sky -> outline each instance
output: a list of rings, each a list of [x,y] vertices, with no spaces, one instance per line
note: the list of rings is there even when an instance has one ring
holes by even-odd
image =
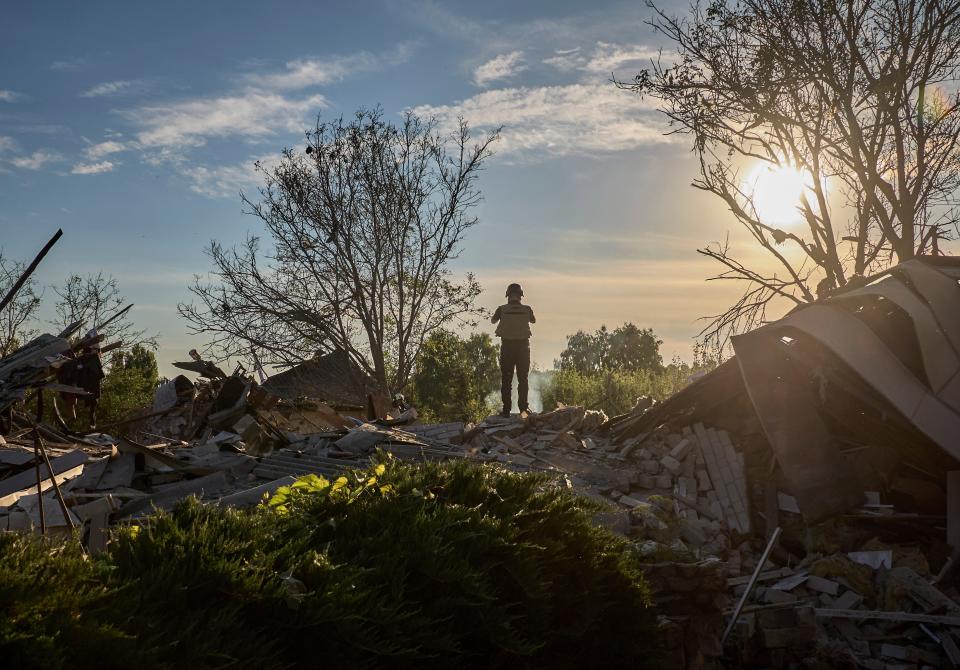
[[[244,214],[239,194],[255,195],[259,183],[252,162],[277,160],[283,148],[303,146],[304,131],[317,121],[380,105],[389,119],[409,109],[449,125],[461,114],[478,132],[503,124],[502,137],[478,184],[484,196],[454,271],[476,273],[485,290],[479,302],[490,310],[502,302],[507,283],[520,282],[538,318],[531,346],[535,363],[549,369],[571,333],[631,321],[660,335],[664,358],[689,358],[701,317],[721,310],[736,289],[704,280],[717,269],[695,249],[736,233],[736,222],[716,199],[689,186],[697,170],[689,138],[670,134],[655,104],[612,86],[611,75],[630,80],[663,46],[646,22],[652,11],[641,2],[432,2],[428,0],[330,2],[230,1],[8,3],[0,27],[0,247],[7,256],[28,260],[59,227],[65,234],[36,274],[43,284],[58,284],[70,273],[106,272],[116,277],[138,325],[159,334],[161,374],[173,373],[169,363],[204,345],[177,315],[177,304],[191,300],[187,285],[210,267],[203,250],[211,239],[230,245],[262,230],[256,218]],[[686,12],[686,2],[665,2],[668,11]]]

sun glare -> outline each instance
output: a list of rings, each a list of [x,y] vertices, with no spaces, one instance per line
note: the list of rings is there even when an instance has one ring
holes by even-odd
[[[758,217],[765,224],[779,226],[797,224],[804,220],[798,208],[804,189],[811,184],[810,174],[787,165],[778,166],[760,163],[748,173],[744,186],[744,192],[751,197]]]

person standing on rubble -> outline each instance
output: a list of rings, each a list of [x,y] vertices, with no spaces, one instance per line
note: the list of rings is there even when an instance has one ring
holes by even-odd
[[[521,414],[528,412],[528,377],[530,365],[530,354],[529,339],[532,335],[529,324],[536,322],[532,307],[520,303],[524,294],[520,284],[514,283],[509,285],[506,291],[507,304],[498,307],[492,317],[490,322],[497,324],[496,335],[501,338],[500,362],[501,374],[501,394],[503,405],[501,416],[510,417],[512,405],[512,384],[515,369],[518,381],[518,408]]]

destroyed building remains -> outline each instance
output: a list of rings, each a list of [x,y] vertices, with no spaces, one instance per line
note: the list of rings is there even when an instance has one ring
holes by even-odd
[[[579,407],[560,407],[536,416],[488,419],[480,423],[395,426],[364,414],[364,391],[337,399],[300,379],[315,366],[308,363],[260,384],[240,371],[230,375],[199,360],[180,366],[202,375],[195,382],[183,375],[158,389],[154,405],[116,429],[80,435],[36,420],[22,411],[22,400],[56,389],[56,371],[73,333],[41,336],[0,361],[0,410],[4,411],[0,465],[0,528],[57,533],[79,528],[89,552],[103,550],[111,524],[127,524],[192,494],[214,505],[251,506],[296,477],[311,474],[335,477],[387,453],[405,461],[472,459],[516,470],[554,472],[558,483],[611,506],[595,520],[630,539],[649,560],[648,574],[671,667],[787,667],[813,657],[845,667],[948,667],[959,663],[960,598],[954,574],[960,540],[960,317],[960,265],[949,259],[921,259],[903,263],[853,289],[842,291],[733,340],[736,355],[663,402],[640,399],[632,412],[614,417]],[[336,388],[336,370],[327,365],[322,388]]]

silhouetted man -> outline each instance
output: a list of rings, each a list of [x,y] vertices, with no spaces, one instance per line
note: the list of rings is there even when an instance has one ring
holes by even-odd
[[[529,339],[531,335],[529,324],[537,322],[531,306],[520,304],[524,294],[520,285],[515,283],[508,286],[505,296],[508,300],[507,304],[498,307],[492,317],[492,323],[498,323],[496,333],[501,339],[500,364],[501,372],[501,393],[503,405],[501,416],[510,417],[512,403],[512,382],[515,369],[518,380],[518,408],[521,413],[528,412],[528,377],[530,365],[530,356]]]

